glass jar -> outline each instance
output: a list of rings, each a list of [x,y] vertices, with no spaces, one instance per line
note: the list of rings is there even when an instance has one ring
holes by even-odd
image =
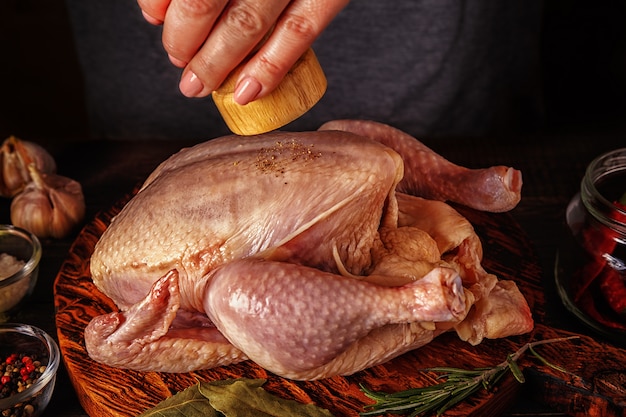
[[[566,210],[567,235],[558,249],[555,267],[555,276],[558,292],[566,308],[594,330],[615,341],[626,342],[626,147],[600,155],[590,163],[581,182],[580,192],[573,197]]]

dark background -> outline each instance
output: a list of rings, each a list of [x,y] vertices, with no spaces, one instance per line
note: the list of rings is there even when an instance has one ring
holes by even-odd
[[[588,2],[567,0],[544,0],[545,9],[542,38],[543,78],[545,119],[540,129],[544,141],[546,133],[620,133],[625,127],[623,114],[626,109],[626,2],[616,1]],[[63,0],[1,0],[0,8],[0,140],[12,134],[25,139],[82,139],[88,137],[80,73]]]
[[[545,111],[545,121],[535,136],[523,135],[518,142],[504,142],[499,138],[481,138],[483,147],[496,153],[476,151],[478,142],[457,141],[452,154],[459,158],[454,160],[464,166],[493,162],[519,167],[524,173],[525,192],[524,207],[514,214],[537,245],[542,268],[546,276],[548,305],[555,317],[565,317],[550,279],[559,222],[563,217],[563,209],[577,188],[585,166],[598,151],[615,147],[626,130],[626,43],[626,1],[585,2],[574,0],[544,0],[545,9],[542,39],[542,69]],[[0,141],[12,134],[24,139],[49,143],[55,139],[83,140],[88,137],[81,78],[63,0],[0,0]],[[52,148],[65,175],[82,180],[87,191],[88,219],[97,211],[130,190],[170,151],[155,147],[146,150],[145,144],[95,144],[70,147],[64,142]],[[72,240],[49,243],[44,250],[48,258],[46,268],[40,275],[49,285],[40,285],[34,299],[48,304],[24,313],[22,322],[33,322],[49,330],[54,328],[53,316],[41,317],[40,311],[54,311],[48,290]],[[67,376],[62,372],[55,396],[48,414],[53,415],[59,408],[75,416],[84,416],[69,385]],[[513,416],[530,415],[535,404],[522,399],[508,415]],[[4,201],[1,213],[8,217],[8,202]],[[100,156],[93,161],[87,157],[92,151]],[[543,415],[563,415],[555,412],[540,410]],[[602,136],[614,138],[603,143],[596,139]],[[534,141],[538,146],[526,146],[525,141]],[[534,384],[526,384],[525,389],[531,389]]]
[[[1,0],[0,8],[0,141],[12,134],[24,139],[33,140],[52,138],[87,138],[87,127],[82,92],[82,82],[63,0]]]

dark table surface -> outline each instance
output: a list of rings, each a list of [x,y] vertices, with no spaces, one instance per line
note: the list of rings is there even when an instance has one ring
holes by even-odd
[[[592,334],[564,309],[556,292],[552,272],[554,257],[565,208],[569,200],[577,191],[586,166],[594,157],[605,151],[626,146],[626,141],[622,135],[539,135],[491,138],[465,138],[425,141],[429,146],[456,163],[470,167],[481,167],[493,165],[510,165],[523,171],[524,183],[522,201],[511,213],[526,232],[536,251],[543,273],[546,303],[546,324],[559,328],[585,334]],[[59,174],[73,178],[82,184],[87,206],[86,221],[90,221],[97,212],[107,209],[130,192],[163,160],[179,149],[192,143],[169,141],[78,141],[42,143],[57,160]],[[27,305],[13,320],[40,327],[56,337],[53,287],[55,278],[75,236],[61,240],[42,240],[43,250],[38,284]],[[76,417],[86,415],[79,403],[65,369],[61,367],[53,397],[43,416]],[[523,387],[518,399],[506,413],[507,416],[553,416],[564,415],[560,410],[532,401],[532,385]],[[10,223],[10,201],[4,198],[0,203],[0,223]]]

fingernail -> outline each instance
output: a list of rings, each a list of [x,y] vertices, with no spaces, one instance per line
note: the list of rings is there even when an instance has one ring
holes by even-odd
[[[169,60],[176,66],[180,68],[184,68],[187,64],[187,63],[168,54]]]
[[[245,105],[249,103],[255,99],[261,91],[262,86],[255,78],[249,77],[245,77],[236,87],[233,96],[235,102],[241,105]]]
[[[142,9],[142,13],[145,20],[150,23],[154,25],[161,25],[163,22],[151,16],[144,11]]]
[[[187,97],[195,97],[199,95],[203,91],[204,87],[200,79],[191,71],[186,71],[181,79],[179,86],[180,91]]]

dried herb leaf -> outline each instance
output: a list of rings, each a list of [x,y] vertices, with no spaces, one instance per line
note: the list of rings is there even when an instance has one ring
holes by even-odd
[[[264,417],[285,417],[290,416],[313,417],[333,417],[328,411],[311,404],[302,404],[296,401],[282,399],[262,389],[265,379],[255,379],[239,378],[237,379],[221,380],[210,382],[202,382],[190,387],[163,401],[154,408],[143,413],[138,417],[243,417],[247,416]]]
[[[205,396],[209,398],[212,406],[221,412],[227,417],[233,416],[242,417],[250,416],[259,417],[288,417],[292,416],[311,417],[333,417],[328,411],[312,404],[302,404],[296,401],[280,398],[264,390],[261,386],[264,382],[263,380],[253,380],[241,378],[233,380],[230,384],[223,384],[201,383],[200,390]]]
[[[507,357],[507,361],[509,368],[517,381],[520,383],[524,383],[525,382],[525,378],[515,359],[514,360],[512,355],[508,355]]]
[[[222,414],[213,408],[207,398],[200,392],[199,385],[197,384],[186,389],[163,401],[153,408],[142,413],[139,417],[222,417]]]
[[[576,336],[536,341],[524,345],[513,354],[509,354],[504,362],[492,367],[469,370],[447,367],[430,368],[429,370],[443,373],[444,382],[429,386],[409,389],[393,393],[377,392],[361,386],[363,393],[375,402],[366,406],[359,416],[377,416],[385,414],[408,414],[412,417],[429,413],[435,413],[439,416],[452,407],[472,395],[482,387],[487,390],[496,385],[509,369],[520,384],[525,381],[523,373],[516,362],[528,349],[547,365],[547,361],[536,354],[533,348],[540,345],[561,342],[577,338]],[[556,369],[555,365],[549,365]]]

